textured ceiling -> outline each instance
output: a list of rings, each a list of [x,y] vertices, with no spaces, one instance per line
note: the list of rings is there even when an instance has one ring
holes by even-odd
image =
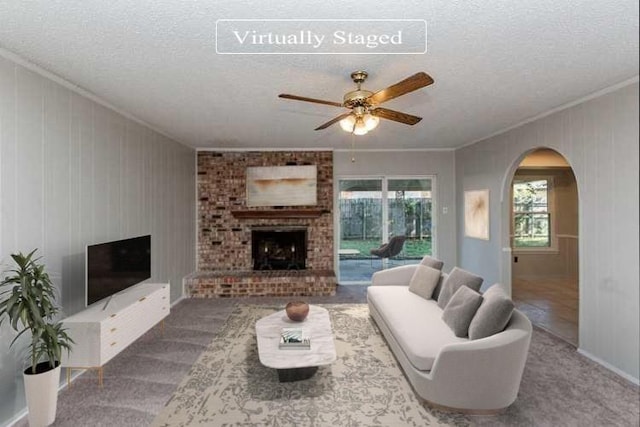
[[[0,1],[0,46],[92,93],[193,148],[347,148],[351,138],[336,125],[316,133],[312,129],[343,112],[340,108],[282,100],[276,96],[282,92],[337,101],[354,86],[348,75],[357,68],[367,70],[371,75],[363,87],[375,91],[422,70],[433,76],[436,84],[385,103],[385,107],[424,117],[421,123],[411,127],[384,120],[374,132],[356,139],[356,148],[449,148],[464,145],[589,94],[638,75],[638,0],[584,1],[529,0],[525,1],[409,1],[385,0],[368,3],[331,0],[306,2],[283,0],[278,2],[221,0],[180,2],[173,0],[121,1],[86,0],[82,1]],[[421,55],[219,55],[215,48],[215,20],[232,18],[425,19],[428,25],[428,51]]]

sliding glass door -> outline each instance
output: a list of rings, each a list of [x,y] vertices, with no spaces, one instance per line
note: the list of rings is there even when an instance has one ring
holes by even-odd
[[[432,178],[401,179],[388,179],[387,198],[388,238],[400,235],[406,236],[402,254],[404,260],[420,260],[423,256],[432,254],[432,205],[433,201]]]
[[[338,277],[340,283],[368,283],[374,271],[393,265],[416,263],[426,254],[432,254],[433,232],[432,214],[434,177],[358,177],[338,180],[339,189],[337,202],[339,214]],[[392,253],[382,251],[382,256],[376,250],[395,236],[404,236],[404,243]]]
[[[345,179],[339,181],[338,206],[340,218],[339,222],[340,236],[338,249],[339,267],[338,279],[340,283],[346,282],[359,283],[371,281],[371,270],[369,266],[370,258],[370,250],[381,245],[383,237],[383,207],[382,178],[364,178],[362,179]]]

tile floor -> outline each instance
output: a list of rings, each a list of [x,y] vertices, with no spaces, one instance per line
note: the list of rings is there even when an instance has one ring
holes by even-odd
[[[416,264],[420,262],[420,258],[405,258],[401,259],[385,260],[384,264],[379,258],[366,258],[342,257],[339,261],[339,275],[338,279],[340,284],[366,284],[370,283],[372,274],[380,270],[397,266],[411,264]]]
[[[513,278],[512,285],[512,297],[517,308],[524,312],[534,324],[563,339],[573,345],[578,347],[578,283],[577,278],[559,277],[553,278],[527,277]]]

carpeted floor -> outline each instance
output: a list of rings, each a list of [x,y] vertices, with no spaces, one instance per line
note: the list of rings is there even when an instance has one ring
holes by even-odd
[[[99,389],[94,373],[88,372],[77,378],[70,387],[59,394],[57,426],[149,426],[167,403],[194,363],[214,339],[237,304],[282,305],[291,299],[249,298],[237,300],[184,300],[172,308],[171,315],[167,318],[165,334],[161,337],[157,329],[152,330],[106,365],[104,387]],[[515,403],[502,415],[481,417],[445,414],[426,408],[434,418],[455,425],[508,426],[638,426],[640,422],[640,396],[638,387],[578,354],[574,347],[535,327],[519,396]],[[307,298],[310,302],[327,304],[344,303],[365,303],[365,286],[340,286],[336,297]],[[18,422],[18,426],[27,426],[26,418]]]
[[[422,406],[410,387],[385,342],[370,318],[366,304],[324,304],[330,314],[338,358],[332,365],[320,367],[314,376],[304,381],[280,383],[275,370],[261,365],[256,347],[255,322],[283,307],[245,305],[237,306],[214,341],[201,356],[180,385],[167,406],[153,423],[152,427],[180,427],[194,425],[319,426],[354,426],[373,425],[396,426],[424,426],[449,425],[441,422]]]

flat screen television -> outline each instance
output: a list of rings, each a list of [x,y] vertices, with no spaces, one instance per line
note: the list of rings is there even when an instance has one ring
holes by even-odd
[[[122,291],[151,277],[151,235],[138,237],[86,246],[86,304],[90,305]]]

